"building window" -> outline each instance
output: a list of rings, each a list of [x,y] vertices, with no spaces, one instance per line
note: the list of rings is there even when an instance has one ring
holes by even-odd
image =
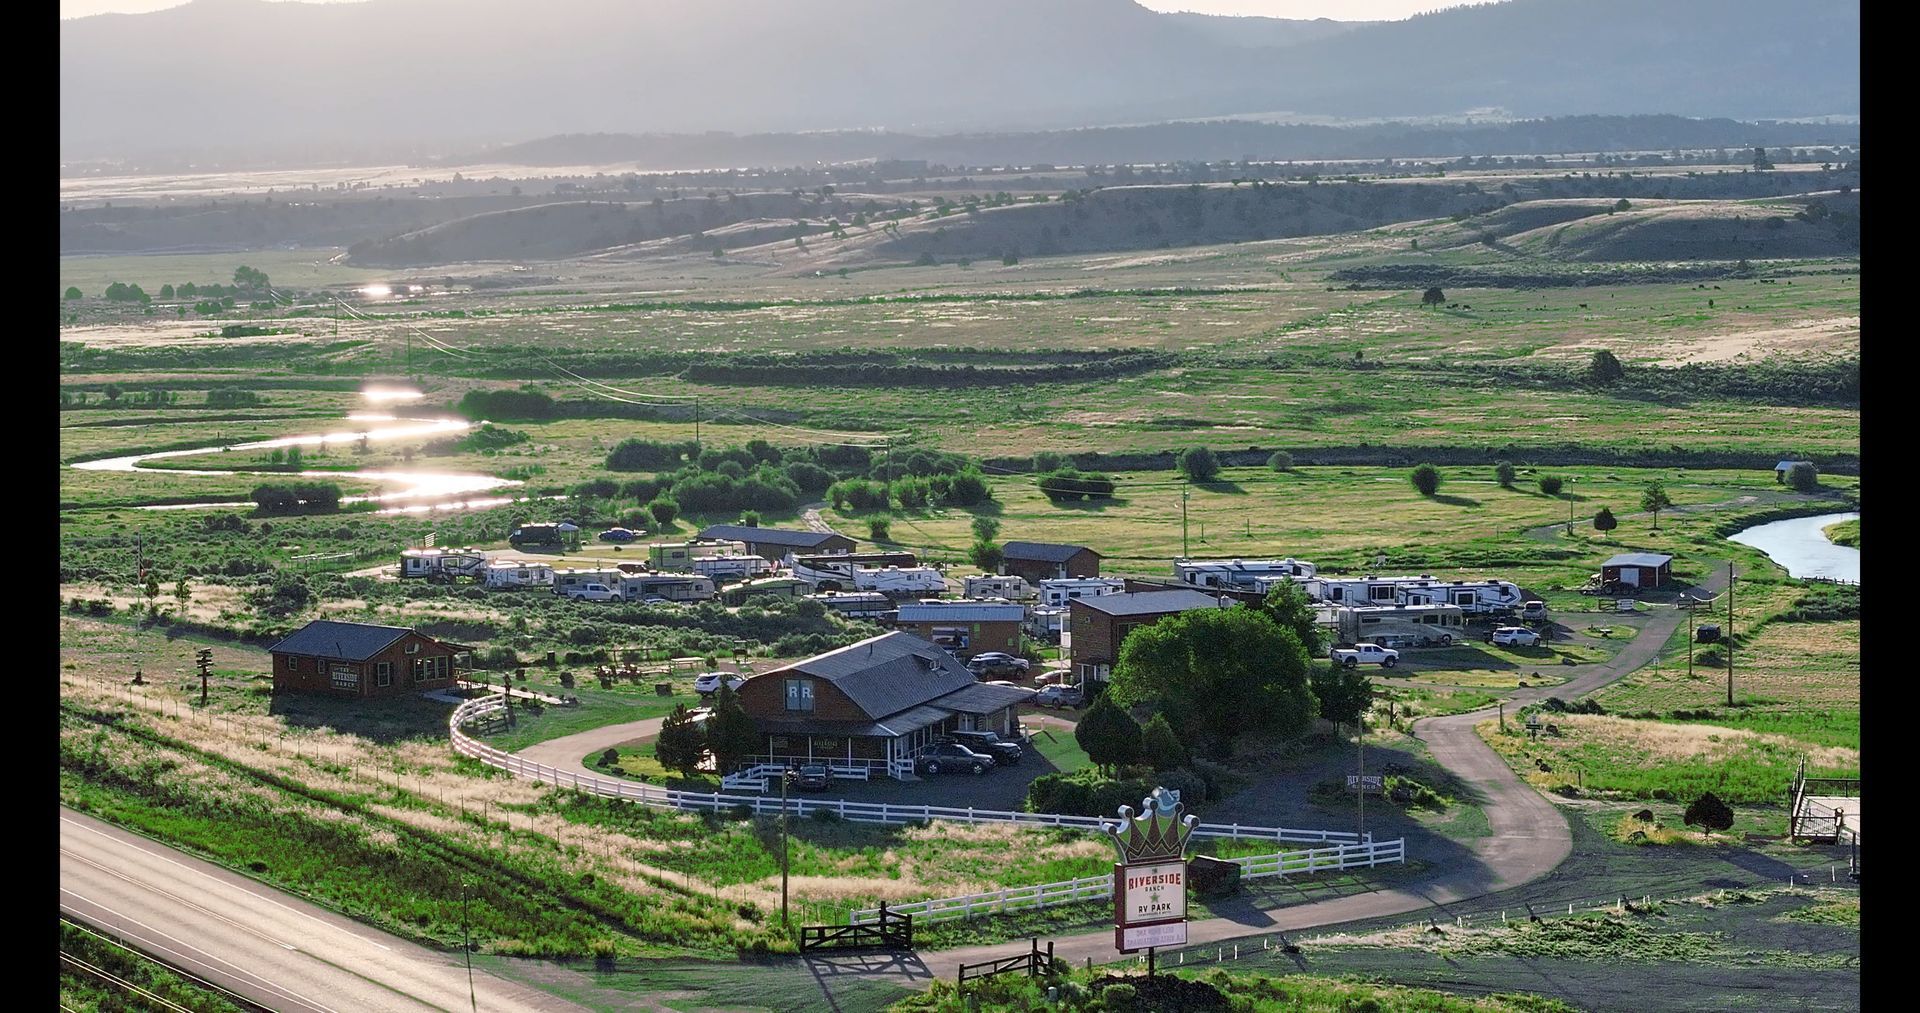
[[[799,678],[785,680],[785,710],[811,712],[815,709],[812,679]]]
[[[423,659],[412,659],[411,673],[413,682],[418,682],[423,681],[425,677],[425,663]]]
[[[392,683],[392,667],[390,662],[378,662],[376,666],[376,685],[380,687],[389,687]]]

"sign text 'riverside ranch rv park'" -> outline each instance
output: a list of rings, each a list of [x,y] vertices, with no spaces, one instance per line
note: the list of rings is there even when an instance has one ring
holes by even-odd
[[[1143,814],[1135,816],[1130,806],[1119,806],[1119,824],[1102,824],[1118,849],[1119,859],[1114,868],[1115,898],[1115,945],[1123,954],[1170,945],[1183,945],[1186,941],[1187,841],[1199,818],[1183,815],[1178,793],[1157,787],[1151,796],[1143,800]]]

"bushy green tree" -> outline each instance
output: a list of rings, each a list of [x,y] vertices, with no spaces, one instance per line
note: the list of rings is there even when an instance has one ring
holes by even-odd
[[[1239,734],[1257,727],[1286,737],[1305,733],[1319,709],[1307,680],[1308,656],[1297,635],[1262,612],[1243,606],[1225,609],[1203,608],[1180,613],[1129,633],[1123,642],[1108,693],[1121,705],[1152,703],[1179,721],[1189,741],[1197,735],[1210,737],[1223,752]]]
[[[63,298],[67,300],[78,300],[83,298],[83,292],[76,286],[70,286],[65,291]]]
[[[1653,528],[1657,529],[1660,511],[1672,505],[1672,501],[1665,492],[1663,486],[1657,481],[1649,483],[1643,491],[1641,502],[1642,510],[1653,514]]]
[[[1357,724],[1371,703],[1373,692],[1372,680],[1358,670],[1337,666],[1315,668],[1311,677],[1311,686],[1320,705],[1320,717],[1338,725]]]
[[[1442,478],[1440,472],[1431,464],[1421,464],[1412,471],[1410,478],[1413,485],[1422,495],[1430,497],[1435,495],[1441,484]]]
[[[1792,488],[1802,493],[1811,493],[1817,490],[1819,486],[1817,470],[1810,462],[1796,462],[1789,470],[1787,476],[1787,484]]]
[[[665,768],[689,777],[694,772],[705,746],[701,732],[684,704],[679,704],[663,723],[655,744],[654,753],[656,760]]]
[[[678,517],[680,508],[678,503],[672,499],[663,497],[654,499],[647,506],[648,513],[652,516],[657,524],[663,527],[672,523]]]
[[[1075,725],[1075,739],[1090,760],[1100,767],[1109,769],[1139,762],[1142,748],[1142,728],[1110,692],[1100,695]]]
[[[971,529],[976,541],[992,541],[997,535],[1001,526],[998,520],[990,516],[982,515],[975,515],[971,521]]]
[[[723,774],[731,773],[745,759],[761,751],[762,738],[755,724],[742,707],[730,686],[723,680],[714,700],[712,715],[706,723],[706,748],[715,757],[719,772]]]
[[[1618,521],[1607,507],[1602,507],[1595,516],[1592,523],[1595,530],[1602,532],[1608,532],[1613,530],[1617,527]]]
[[[973,543],[969,550],[969,560],[977,567],[989,573],[997,572],[1004,559],[1004,551],[1001,546],[986,540],[980,540]]]
[[[1273,453],[1269,458],[1267,463],[1272,470],[1282,472],[1291,471],[1294,466],[1293,456],[1287,451],[1281,450]]]
[[[1512,463],[1505,461],[1501,461],[1496,464],[1495,472],[1498,483],[1502,488],[1512,488],[1516,475],[1516,469]]]
[[[1142,729],[1142,760],[1158,771],[1166,771],[1186,766],[1190,761],[1189,750],[1181,743],[1164,713],[1155,713]]]
[[[1625,377],[1625,369],[1623,365],[1612,352],[1606,349],[1599,349],[1594,352],[1590,359],[1586,374],[1589,381],[1600,386],[1612,386]]]
[[[1427,288],[1422,295],[1422,305],[1430,307],[1446,303],[1446,298],[1441,288],[1436,286]]]
[[[876,517],[868,519],[868,528],[870,539],[876,542],[890,541],[890,519],[883,517]]]
[[[1548,475],[1539,477],[1539,487],[1543,494],[1550,496],[1558,496],[1563,488],[1563,480],[1557,476]]]
[[[1309,596],[1288,577],[1271,588],[1261,601],[1250,606],[1268,616],[1284,629],[1292,631],[1310,659],[1318,656],[1324,647],[1322,629],[1317,620],[1318,614]]]
[[[1711,792],[1706,792],[1689,804],[1683,814],[1683,822],[1689,826],[1700,826],[1711,832],[1729,830],[1733,824],[1735,814],[1730,807]]]
[[[1180,453],[1177,460],[1179,472],[1189,480],[1195,482],[1208,482],[1218,477],[1222,466],[1218,457],[1212,449],[1204,446],[1189,447]]]

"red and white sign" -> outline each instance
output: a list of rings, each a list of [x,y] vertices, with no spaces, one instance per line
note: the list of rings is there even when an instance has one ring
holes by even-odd
[[[1183,945],[1186,941],[1186,863],[1176,860],[1127,865],[1116,864],[1114,869],[1115,897],[1115,946],[1121,952],[1132,952],[1142,948]]]

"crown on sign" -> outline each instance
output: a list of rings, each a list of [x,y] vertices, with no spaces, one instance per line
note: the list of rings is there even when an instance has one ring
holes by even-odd
[[[1199,822],[1197,816],[1183,815],[1179,792],[1156,787],[1151,795],[1143,800],[1142,813],[1136,817],[1131,806],[1118,806],[1119,823],[1102,823],[1099,828],[1114,842],[1122,864],[1184,859],[1188,839]]]

